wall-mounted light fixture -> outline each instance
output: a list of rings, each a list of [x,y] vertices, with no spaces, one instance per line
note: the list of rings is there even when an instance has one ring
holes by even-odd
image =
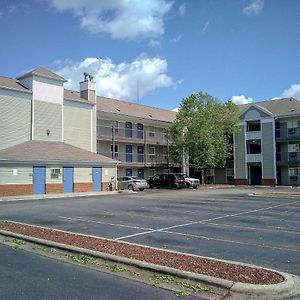
[[[50,130],[48,128],[46,132],[47,136],[51,135],[50,134]]]

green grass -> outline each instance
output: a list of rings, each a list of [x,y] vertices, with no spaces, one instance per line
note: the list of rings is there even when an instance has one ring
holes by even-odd
[[[43,246],[36,246],[32,248],[32,249],[36,251],[40,251],[44,252],[49,253],[53,252],[51,248]]]
[[[189,296],[190,294],[188,292],[182,291],[178,291],[173,293],[175,294],[175,295],[180,298],[184,298]]]
[[[11,240],[11,242],[17,245],[25,245],[26,243],[22,240],[14,238],[15,239]]]
[[[78,263],[84,264],[87,265],[91,265],[96,264],[97,260],[95,258],[85,255],[68,255],[67,257],[72,260]]]

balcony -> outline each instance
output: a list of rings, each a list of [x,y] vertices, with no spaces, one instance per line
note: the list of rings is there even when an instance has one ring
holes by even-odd
[[[281,165],[299,165],[300,163],[300,152],[278,152],[276,155],[276,159],[278,164]]]
[[[148,154],[128,153],[124,153],[126,152],[120,153],[116,153],[115,152],[114,157],[112,152],[103,152],[105,153],[100,152],[99,154],[118,160],[120,164],[129,165],[148,166],[146,167],[155,166],[163,166],[174,165],[173,161],[169,159],[167,154]]]
[[[276,129],[275,132],[275,136],[277,141],[293,141],[300,140],[300,127],[296,127],[298,128],[286,128]]]
[[[247,159],[247,163],[257,163],[262,161],[262,157],[261,153],[257,153],[259,154],[247,154],[246,161]]]
[[[262,136],[262,135],[261,131],[247,131],[246,134],[246,140],[260,140]]]
[[[167,134],[163,132],[155,132],[146,130],[142,130],[127,128],[114,128],[111,126],[107,126],[97,125],[97,136],[98,140],[122,142],[122,141],[126,142],[144,144],[163,145],[167,145],[168,141]]]

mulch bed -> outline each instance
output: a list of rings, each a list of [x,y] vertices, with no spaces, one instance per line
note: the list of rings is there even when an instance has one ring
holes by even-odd
[[[165,251],[125,243],[86,236],[74,233],[61,232],[53,229],[43,228],[6,221],[0,221],[0,229],[42,239],[79,247],[114,255],[151,263],[170,267],[181,270],[212,276],[237,282],[256,284],[274,284],[282,282],[284,280],[282,276],[274,272],[262,269],[258,269],[250,267],[226,263],[221,261],[213,260]]]

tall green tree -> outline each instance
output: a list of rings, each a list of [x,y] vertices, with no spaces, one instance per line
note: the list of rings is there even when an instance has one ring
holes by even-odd
[[[201,92],[197,94],[193,94],[182,100],[175,122],[170,125],[168,129],[169,134],[173,142],[170,147],[170,154],[177,162],[181,161],[184,150],[189,154],[189,167],[195,170],[201,171],[203,183],[205,169],[220,166],[224,166],[226,159],[232,154],[232,135],[238,128],[238,107],[231,101],[224,103],[219,102],[218,99],[206,93]]]

